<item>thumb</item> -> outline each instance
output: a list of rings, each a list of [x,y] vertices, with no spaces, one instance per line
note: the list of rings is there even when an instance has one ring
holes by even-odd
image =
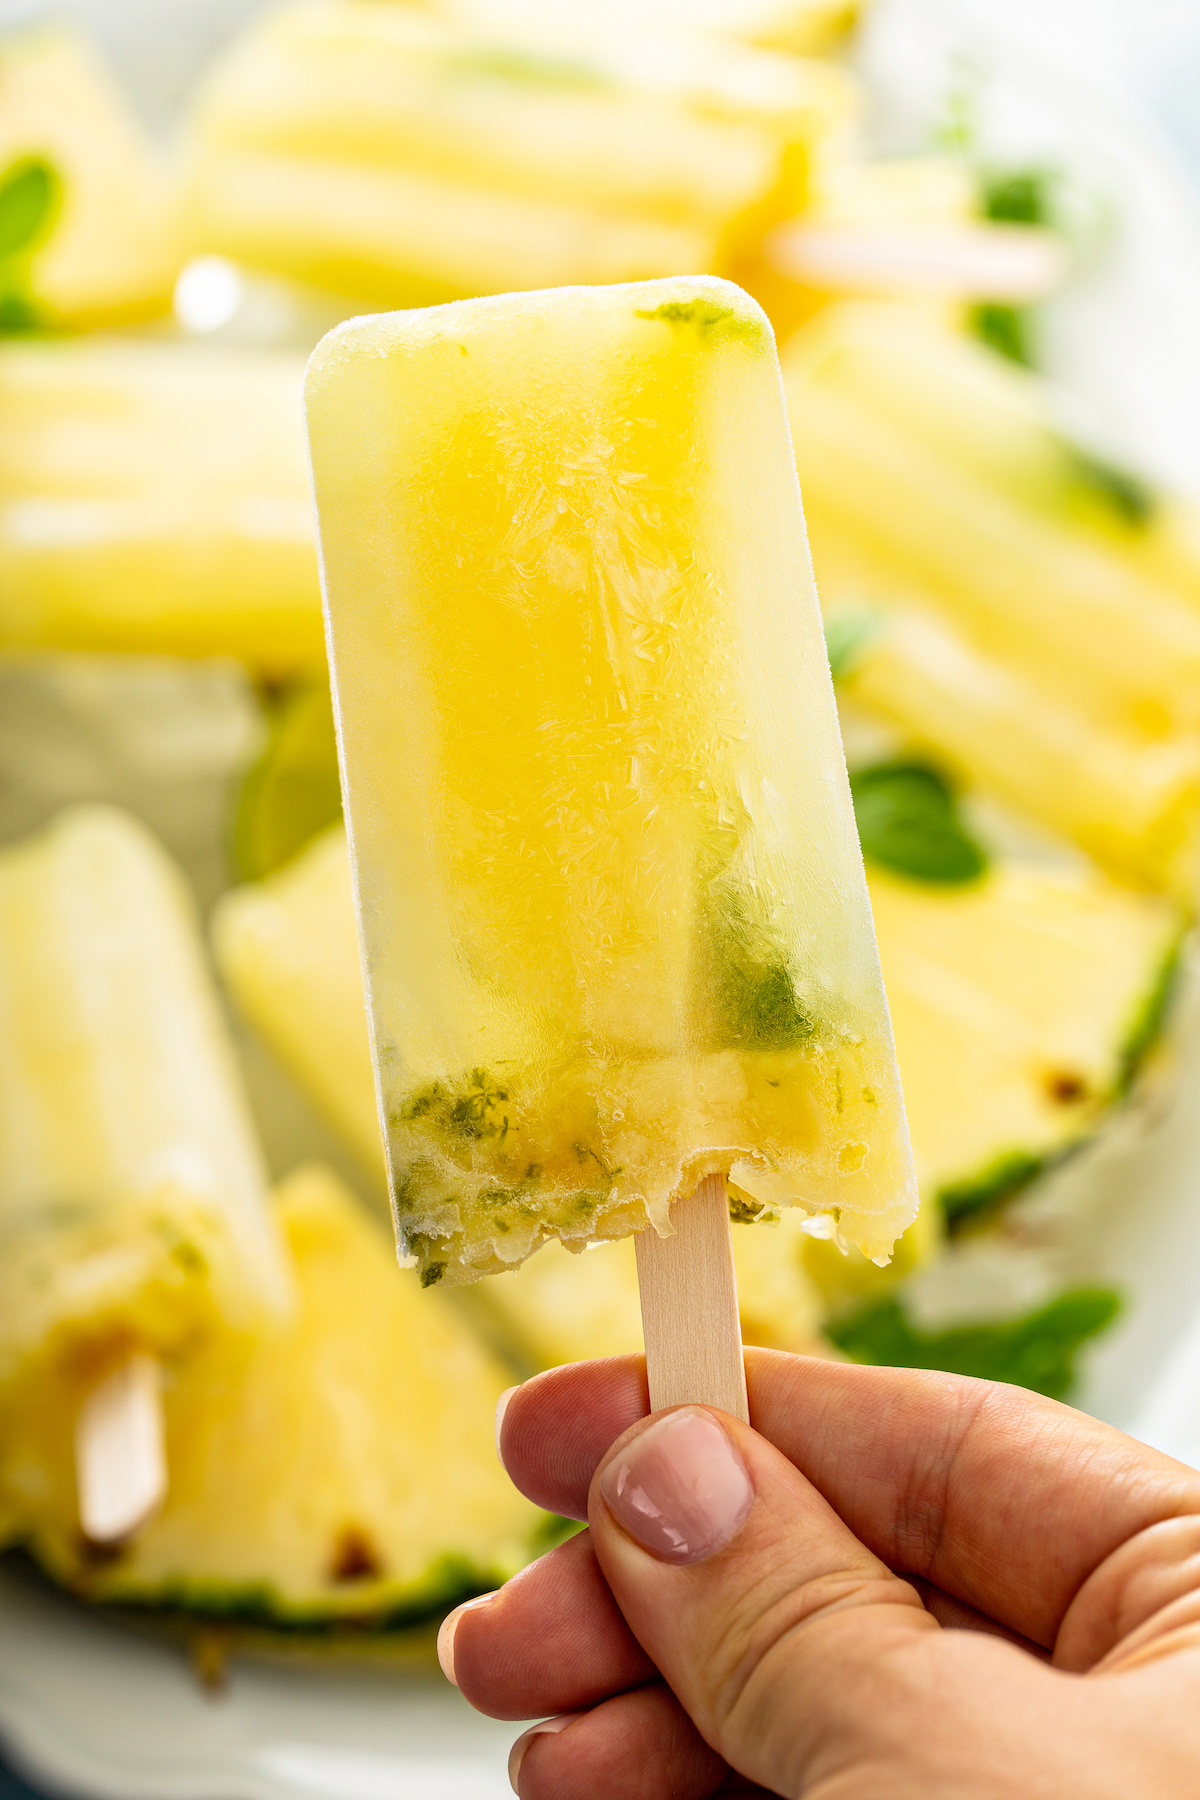
[[[591,1484],[589,1514],[595,1554],[625,1619],[707,1741],[735,1770],[773,1792],[791,1796],[854,1765],[863,1715],[878,1719],[887,1679],[880,1676],[908,1653],[924,1664],[939,1628],[914,1591],[861,1544],[793,1464],[751,1428],[716,1410],[689,1405],[642,1420],[613,1445]],[[930,1671],[912,1672],[923,1689]]]

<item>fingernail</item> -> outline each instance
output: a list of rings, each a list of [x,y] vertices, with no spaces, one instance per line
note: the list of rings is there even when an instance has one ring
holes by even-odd
[[[501,1436],[503,1421],[509,1404],[513,1396],[518,1390],[516,1384],[503,1391],[497,1400],[495,1419],[495,1438],[497,1454],[502,1462],[501,1445]]]
[[[510,1752],[508,1762],[508,1776],[514,1793],[519,1795],[518,1781],[520,1768],[530,1744],[535,1737],[542,1734],[558,1734],[584,1715],[580,1713],[570,1713],[542,1722],[534,1726],[517,1739]]]
[[[460,1605],[447,1616],[439,1629],[436,1646],[439,1663],[447,1680],[457,1687],[454,1660],[454,1638],[462,1617],[466,1612],[488,1605],[495,1596],[490,1593],[475,1598]]]
[[[755,1492],[743,1460],[727,1433],[708,1413],[684,1407],[644,1429],[606,1468],[600,1480],[600,1491],[614,1517],[635,1540],[660,1561],[682,1565],[702,1561],[726,1545],[741,1528],[753,1502]]]

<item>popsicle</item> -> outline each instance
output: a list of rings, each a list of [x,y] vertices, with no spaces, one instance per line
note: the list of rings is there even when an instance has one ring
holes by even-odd
[[[13,646],[237,656],[275,675],[322,661],[322,626],[300,411],[301,363],[291,355],[118,339],[11,343],[0,349],[0,642]]]
[[[113,1518],[104,1453],[89,1454],[89,1439],[134,1445],[137,1471],[153,1470],[154,1386],[137,1359],[184,1361],[215,1327],[246,1333],[286,1307],[289,1289],[285,1261],[267,1206],[264,1172],[182,884],[153,839],[129,816],[105,807],[81,807],[62,815],[46,832],[0,853],[0,1413],[54,1382],[72,1384],[81,1413],[79,1471],[85,1532],[98,1538],[123,1534],[88,1525]]]
[[[639,1233],[639,1251],[724,1209],[727,1176],[751,1213],[793,1205],[882,1260],[917,1210],[911,1156],[769,326],[760,308],[730,282],[694,277],[507,296],[348,322],[317,347],[307,379],[307,405],[343,769],[379,1092],[399,1235],[429,1281],[462,1282],[516,1265],[550,1237],[574,1245]]]
[[[837,67],[704,38],[604,32],[572,50],[471,26],[382,0],[306,0],[257,21],[217,66],[198,99],[193,121],[189,198],[197,241],[220,254],[379,304],[411,307],[470,295],[583,281],[617,281],[701,267],[726,273],[769,226],[799,209],[810,157],[846,135],[858,115],[857,88]]]
[[[244,1352],[218,1333],[174,1375],[166,1400],[166,1441],[173,1482],[165,1505],[119,1557],[96,1558],[79,1539],[63,1432],[48,1434],[25,1415],[0,1440],[0,1509],[6,1468],[21,1457],[38,1469],[39,1488],[13,1521],[32,1554],[58,1579],[91,1601],[181,1611],[235,1630],[249,1626],[318,1633],[327,1649],[342,1624],[362,1643],[440,1615],[459,1601],[499,1584],[536,1553],[547,1518],[515,1491],[495,1456],[492,1422],[496,1399],[511,1375],[477,1339],[452,1300],[397,1273],[389,1237],[325,1166],[310,1164],[294,1170],[278,1188],[274,1208],[294,1271],[297,1305],[281,1325],[255,1334]]]
[[[867,575],[856,544],[843,547],[825,532],[817,565],[832,640],[844,642],[836,672],[840,693],[871,708],[983,791],[1065,839],[1071,839],[1120,880],[1167,892],[1187,906],[1194,906],[1200,869],[1200,740],[1188,734],[1150,742],[1135,734],[1106,728],[1087,712],[1042,688],[1023,671],[979,649],[945,616],[894,597],[886,569]]]
[[[1060,505],[1030,505],[1013,450],[1030,436],[1021,406],[986,404],[1001,377],[989,366],[965,385],[946,382],[941,370],[955,360],[927,320],[866,328],[866,307],[825,314],[794,338],[784,359],[789,411],[818,574],[825,535],[848,537],[957,625],[975,645],[1094,718],[1105,729],[1153,740],[1200,730],[1200,622],[1190,601],[1073,516],[1070,489],[1077,495],[1090,466],[1041,431],[1042,462],[1058,467]],[[1108,481],[1110,516],[1116,508],[1115,472],[1091,464],[1090,491]]]
[[[96,325],[166,311],[183,253],[177,197],[165,168],[160,167],[108,73],[83,35],[69,28],[26,22],[0,30],[0,329],[24,329],[32,325]]]
[[[755,45],[800,54],[822,53],[851,27],[858,10],[855,0],[611,0],[604,10],[605,27],[638,33],[649,25],[659,30],[701,32]],[[556,36],[595,29],[596,10],[584,0],[438,0],[437,11],[496,33],[520,28],[551,42]]]

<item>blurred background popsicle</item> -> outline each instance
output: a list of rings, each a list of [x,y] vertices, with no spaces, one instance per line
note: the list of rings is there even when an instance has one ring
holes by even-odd
[[[323,653],[318,581],[300,421],[300,360],[288,353],[117,339],[9,343],[0,348],[0,645],[236,656],[275,676],[321,664]]]
[[[209,79],[194,114],[189,199],[195,240],[207,249],[381,305],[411,306],[500,291],[582,282],[614,282],[695,269],[744,275],[766,230],[803,206],[810,165],[844,141],[858,113],[855,88],[839,68],[697,35],[592,31],[580,44],[527,35],[517,27],[486,31],[421,9],[366,0],[308,0],[266,16],[234,46]]]
[[[95,1389],[138,1356],[184,1361],[215,1330],[251,1333],[287,1306],[289,1283],[285,1259],[266,1205],[265,1174],[180,878],[138,823],[111,808],[70,810],[43,834],[0,855],[0,1202],[0,1405],[7,1447],[0,1485],[22,1505],[21,1420],[54,1429],[73,1417]],[[146,1385],[134,1383],[126,1398],[145,1413]]]

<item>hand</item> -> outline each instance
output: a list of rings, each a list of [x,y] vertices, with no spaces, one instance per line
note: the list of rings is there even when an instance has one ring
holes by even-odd
[[[750,1349],[747,1364],[753,1430],[708,1408],[679,1408],[648,1419],[643,1361],[630,1357],[548,1371],[513,1392],[502,1422],[501,1454],[518,1487],[549,1510],[590,1521],[590,1531],[557,1547],[498,1592],[457,1610],[442,1629],[443,1667],[476,1708],[505,1719],[557,1714],[516,1743],[510,1768],[520,1800],[687,1800],[764,1794],[830,1800],[1193,1800],[1200,1792],[1200,1475],[1081,1414],[1022,1390],[933,1373],[857,1367]]]

